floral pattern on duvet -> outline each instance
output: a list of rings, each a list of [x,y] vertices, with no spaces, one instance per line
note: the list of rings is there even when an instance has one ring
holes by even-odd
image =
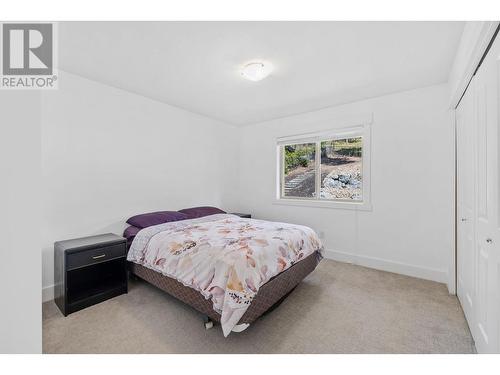
[[[224,335],[227,336],[243,315],[261,286],[278,274],[323,247],[315,231],[305,226],[243,218],[227,214],[217,214],[201,218],[162,224],[143,229],[136,236],[129,251],[127,259],[175,279],[187,286],[197,290],[208,299],[212,300],[214,310],[221,314],[221,323]]]

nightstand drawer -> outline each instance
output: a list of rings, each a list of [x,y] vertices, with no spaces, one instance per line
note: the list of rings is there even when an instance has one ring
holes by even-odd
[[[85,266],[107,261],[112,259],[126,256],[126,247],[125,243],[123,243],[100,248],[84,250],[73,253],[67,254],[67,270],[69,270]]]

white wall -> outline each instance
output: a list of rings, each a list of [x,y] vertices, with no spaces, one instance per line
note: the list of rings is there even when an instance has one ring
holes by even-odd
[[[40,230],[40,197],[39,193],[40,177],[40,92],[27,90],[12,91],[0,90],[1,133],[0,138],[0,230],[1,234],[0,249],[0,282],[1,298],[0,323],[0,353],[41,353],[42,347],[41,277]]]
[[[447,110],[449,90],[445,84],[376,98],[245,127],[240,130],[238,191],[239,199],[232,202],[232,209],[253,213],[254,217],[303,224],[325,233],[324,244],[330,257],[396,272],[447,283],[452,278],[448,269],[454,250],[454,137],[452,115]],[[371,177],[372,211],[357,211],[340,209],[285,206],[272,204],[275,192],[276,137],[298,134],[332,128],[335,121],[361,114],[373,114],[372,134]]]
[[[42,220],[44,301],[53,297],[53,242],[59,240],[108,232],[122,234],[126,218],[138,213],[159,210],[174,210],[197,205],[212,205],[224,207],[222,197],[230,195],[227,179],[234,174],[236,161],[233,138],[235,129],[231,126],[131,93],[60,71],[59,90],[42,92],[42,130],[43,216]]]

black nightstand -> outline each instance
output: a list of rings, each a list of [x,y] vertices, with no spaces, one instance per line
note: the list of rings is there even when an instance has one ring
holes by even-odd
[[[251,214],[241,213],[233,213],[235,212],[231,213],[231,214],[236,215],[242,218],[251,218]]]
[[[122,237],[110,233],[95,236],[56,242],[54,248],[55,302],[65,316],[69,314],[127,292],[128,288],[127,283],[126,258],[127,253],[126,240]]]

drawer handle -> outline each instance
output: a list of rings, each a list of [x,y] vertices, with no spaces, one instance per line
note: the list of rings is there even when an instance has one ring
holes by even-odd
[[[94,256],[91,258],[95,260],[96,259],[104,258],[106,255],[107,254],[103,254],[98,256]]]

